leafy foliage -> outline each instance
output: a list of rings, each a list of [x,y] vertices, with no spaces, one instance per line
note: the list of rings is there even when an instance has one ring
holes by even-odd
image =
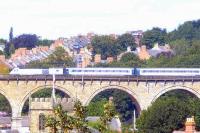
[[[80,101],[76,101],[75,105],[74,106],[74,110],[75,112],[73,116],[68,114],[68,112],[64,110],[60,104],[55,107],[53,111],[54,115],[53,117],[51,116],[49,116],[45,119],[47,119],[46,126],[51,128],[52,133],[56,133],[59,129],[65,133],[67,133],[71,130],[73,129],[78,130],[79,133],[90,133],[89,129],[88,128],[87,122],[85,118],[86,118],[86,108],[83,106],[82,105]]]
[[[197,126],[199,129],[199,119],[198,114],[200,107],[200,100],[189,93],[181,90],[175,90],[177,91],[172,91],[167,93],[162,96],[152,104],[152,106],[142,112],[140,116],[137,120],[136,122],[137,126],[139,132],[144,133],[148,132],[149,133],[159,133],[161,132],[166,133],[170,133],[175,130],[181,129],[184,127],[184,123],[187,117],[190,116],[195,115]]]
[[[132,47],[130,48],[135,49],[136,48],[136,44],[134,40],[135,40],[133,36],[130,34],[126,33],[121,35],[117,38],[117,42],[119,46],[120,51],[126,51],[127,49],[127,47]]]
[[[0,105],[0,111],[7,112],[10,116],[12,112],[12,110],[9,102],[6,98],[6,97],[1,94],[0,95],[0,102],[1,100]]]
[[[189,41],[194,40],[199,40],[200,38],[200,18],[199,20],[193,21],[188,21],[178,27],[179,28],[175,30],[170,33],[169,34],[170,41],[171,40],[185,39]]]
[[[104,111],[102,115],[100,117],[100,122],[99,120],[100,124],[98,128],[100,132],[107,132],[105,131],[109,130],[108,123],[109,122],[113,119],[116,114],[115,108],[113,103],[110,99],[109,102],[108,101],[105,105],[104,103]]]
[[[102,104],[104,104],[109,97],[113,97],[113,102],[116,109],[116,111],[119,115],[120,116],[120,120],[125,123],[132,123],[133,111],[136,110],[136,112],[139,111],[136,107],[136,101],[133,101],[129,95],[125,92],[115,89],[109,89],[111,90],[107,90],[100,93],[94,97],[88,107],[88,113],[92,115],[93,116],[99,116],[103,114],[103,112],[104,108],[102,108]],[[98,108],[95,108],[95,104],[97,106],[98,104]]]
[[[157,27],[155,27],[150,30],[148,30],[145,32],[144,33],[142,40],[141,39],[142,44],[146,45],[148,48],[152,48],[155,43],[157,43],[161,45],[165,44],[167,41],[167,34],[166,29],[162,29]]]
[[[20,48],[26,48],[30,49],[36,47],[38,40],[38,36],[34,34],[21,34],[23,35],[19,35],[19,36],[14,38],[13,41],[13,42],[15,49]]]
[[[74,108],[75,114],[74,115],[76,123],[75,121],[74,126],[78,131],[78,132],[82,133],[86,133],[89,132],[88,125],[88,123],[86,119],[87,111],[86,107],[82,106],[82,103],[80,101],[76,101],[75,106],[74,104]]]
[[[105,99],[98,99],[100,100],[92,101],[91,101],[87,107],[88,113],[87,111],[88,114],[86,115],[91,116],[101,116],[103,114],[104,110],[103,105],[107,103],[107,100]]]
[[[0,50],[0,55],[3,55],[4,54],[3,51]]]
[[[46,46],[50,46],[53,42],[53,40],[43,39],[39,39],[37,45]]]
[[[120,53],[124,51],[126,51],[127,47],[129,46],[133,49],[137,48],[136,47],[136,45],[134,41],[134,37],[130,34],[122,34],[116,39],[110,36],[105,35],[103,36],[96,36],[92,39],[91,43],[94,50],[94,54],[101,54],[103,60],[110,56],[115,57]]]
[[[0,74],[8,74],[9,73],[9,69],[8,66],[7,66],[3,63],[0,61]]]
[[[105,59],[110,56],[115,56],[119,53],[118,46],[116,44],[116,39],[112,38],[114,37],[103,35],[105,36],[96,36],[92,39],[91,43],[93,47],[94,51],[94,54],[101,54],[103,60],[104,59]]]

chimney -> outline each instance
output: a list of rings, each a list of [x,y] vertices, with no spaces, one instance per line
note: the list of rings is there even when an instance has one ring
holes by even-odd
[[[96,54],[94,57],[94,62],[96,63],[100,63],[101,61],[101,55],[100,54]]]
[[[187,119],[185,123],[185,133],[195,133],[196,132],[195,128],[195,124],[196,125],[194,120],[194,116],[190,117],[192,118],[187,118]]]

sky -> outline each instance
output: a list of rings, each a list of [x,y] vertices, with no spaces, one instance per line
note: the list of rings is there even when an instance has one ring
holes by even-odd
[[[13,28],[14,37],[24,33],[31,34],[35,34],[42,37],[44,39],[55,39],[59,37],[67,37],[74,36],[80,34],[85,34],[89,32],[93,32],[99,34],[113,34],[111,33],[120,34],[127,32],[125,31],[141,30],[145,31],[153,27],[157,27],[166,28],[168,32],[173,30],[186,21],[200,19],[200,0],[0,0],[0,38],[8,39],[8,35],[11,27]]]

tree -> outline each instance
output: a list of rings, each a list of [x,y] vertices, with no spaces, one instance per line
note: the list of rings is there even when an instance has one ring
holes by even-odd
[[[133,49],[135,49],[137,45],[136,44],[134,40],[135,40],[133,36],[130,34],[126,33],[121,35],[117,38],[117,43],[119,46],[120,51],[126,51],[128,46],[129,46]]]
[[[87,107],[88,113],[87,111],[88,114],[86,115],[91,116],[101,116],[102,115],[104,111],[104,107],[103,107],[105,103],[106,105],[107,101],[105,98],[100,98],[98,99],[94,100],[96,101],[91,101]]]
[[[7,112],[5,113],[9,114],[9,117],[11,115],[12,111],[9,101],[6,99],[6,97],[1,94],[0,95],[0,111]]]
[[[88,133],[90,132],[88,128],[88,123],[86,119],[87,109],[87,108],[81,105],[83,104],[79,101],[76,101],[74,107],[74,111],[75,111],[74,115],[75,119],[75,123],[74,125],[76,129],[77,129],[79,133]]]
[[[51,133],[57,133],[58,130],[57,125],[58,127],[58,122],[55,117],[49,116],[48,116],[45,118],[46,122],[45,120],[45,125],[46,127],[50,127]]]
[[[152,104],[153,105],[146,110],[144,112],[143,110],[140,116],[137,120],[136,122],[138,131],[142,133],[147,133],[145,132],[152,133],[159,133],[161,132],[166,133],[170,133],[175,130],[178,129],[183,128],[185,120],[188,115],[189,109],[186,105],[185,107],[185,103],[175,98],[167,98],[169,99],[162,100],[158,100]]]
[[[114,37],[103,35],[105,36],[96,36],[92,39],[91,43],[94,50],[94,54],[101,54],[103,60],[104,59],[105,59],[110,56],[115,56],[119,54],[119,48],[117,44],[116,43],[116,39],[112,38]]]
[[[15,52],[15,48],[13,44],[10,44],[9,53],[12,54]]]
[[[195,120],[197,125],[197,129],[199,129],[200,125],[199,121],[200,101],[196,96],[186,91],[180,90],[174,90],[176,91],[171,91],[164,94],[152,104],[152,106],[142,112],[140,116],[137,120],[136,122],[138,131],[142,133],[147,133],[145,132],[152,133],[159,133],[161,132],[166,133],[170,133],[174,130],[178,130],[183,128],[187,116],[195,116]]]
[[[125,54],[121,57],[120,62],[126,66],[127,67],[139,67],[143,64],[143,60],[142,62],[138,57],[139,56],[137,56],[133,53],[127,53]]]
[[[138,111],[140,110],[136,108],[136,101],[133,101],[130,95],[123,91],[115,89],[111,89],[104,91],[100,93],[96,96],[94,98],[91,102],[88,107],[88,111],[89,115],[96,116],[101,116],[103,113],[104,109],[103,105],[108,102],[107,101],[106,99],[110,98],[108,97],[113,97],[113,103],[115,107],[116,111],[119,115],[120,119],[123,123],[128,124],[132,123],[133,112],[135,109],[137,114],[137,110]],[[99,106],[98,107],[98,108],[95,107]]]
[[[13,39],[13,43],[15,47],[15,49],[20,48],[25,48],[30,49],[36,47],[36,46],[38,42],[38,36],[34,34],[23,34],[21,35],[20,35],[17,37]]]
[[[104,113],[103,113],[101,117],[100,115],[100,121],[99,130],[100,132],[104,132],[108,130],[109,130],[108,123],[108,121],[109,123],[116,114],[115,108],[113,103],[112,100],[109,99],[109,103],[108,101],[105,105],[104,103]]]
[[[9,39],[9,43],[12,44],[13,42],[13,27],[10,28]]]
[[[50,116],[46,117],[46,127],[50,127],[52,132],[52,133],[56,133],[57,132],[59,128],[65,133],[68,133],[68,131],[73,129],[73,124],[74,122],[73,117],[68,115],[66,110],[65,112],[60,104],[56,106],[56,108],[55,106],[53,110],[54,116]]]
[[[176,29],[173,31],[169,33],[169,37],[171,41],[182,39],[184,39],[188,41],[191,41],[197,39],[195,40],[199,40],[200,38],[200,18],[199,20],[193,21],[187,21],[185,22]]]
[[[50,46],[53,42],[53,40],[45,39],[40,39],[39,38],[38,43],[37,45],[48,46]]]
[[[0,50],[0,55],[3,55],[4,54],[3,51]]]
[[[157,27],[155,27],[150,30],[145,31],[143,36],[142,41],[141,39],[142,44],[146,45],[148,48],[152,48],[155,43],[159,43],[157,44],[162,45],[166,43],[168,39],[166,38],[168,38],[167,35],[166,29],[162,29]]]
[[[0,74],[9,74],[9,67],[4,64],[4,63],[0,61]]]

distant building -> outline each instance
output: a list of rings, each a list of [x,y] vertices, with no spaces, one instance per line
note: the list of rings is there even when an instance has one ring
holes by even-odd
[[[16,49],[14,54],[12,54],[10,59],[6,60],[5,62],[10,68],[19,67],[23,67],[28,63],[33,61],[40,60],[47,58],[49,55],[53,53],[53,49],[52,51],[48,46],[40,46],[36,47],[31,49],[32,50],[27,50],[27,48],[22,48]]]
[[[165,44],[164,46],[161,46],[157,43],[156,43],[153,48],[148,50],[149,54],[154,57],[157,57],[161,55],[171,56],[175,54],[174,53],[172,49],[170,48],[169,44]]]
[[[114,58],[112,57],[107,57],[107,63],[110,63],[114,61]]]
[[[117,60],[120,60],[123,55],[127,53],[132,53],[136,55],[137,55],[140,60],[147,60],[151,58],[149,57],[160,57],[158,56],[163,55],[169,57],[173,56],[174,54],[173,50],[170,48],[169,44],[165,44],[164,46],[159,46],[157,42],[152,49],[147,49],[145,45],[143,45],[139,47],[137,47],[135,51],[131,51],[130,47],[127,47],[127,51],[124,52],[117,56]]]
[[[127,33],[131,34],[134,38],[135,42],[137,45],[138,46],[140,46],[140,42],[143,36],[143,31],[142,30],[138,30],[136,31],[128,31]]]
[[[96,64],[101,63],[101,55],[100,54],[96,54],[94,57],[94,63]]]
[[[137,54],[140,60],[148,60],[151,56],[148,51],[145,45],[142,46],[138,48],[137,49]]]

